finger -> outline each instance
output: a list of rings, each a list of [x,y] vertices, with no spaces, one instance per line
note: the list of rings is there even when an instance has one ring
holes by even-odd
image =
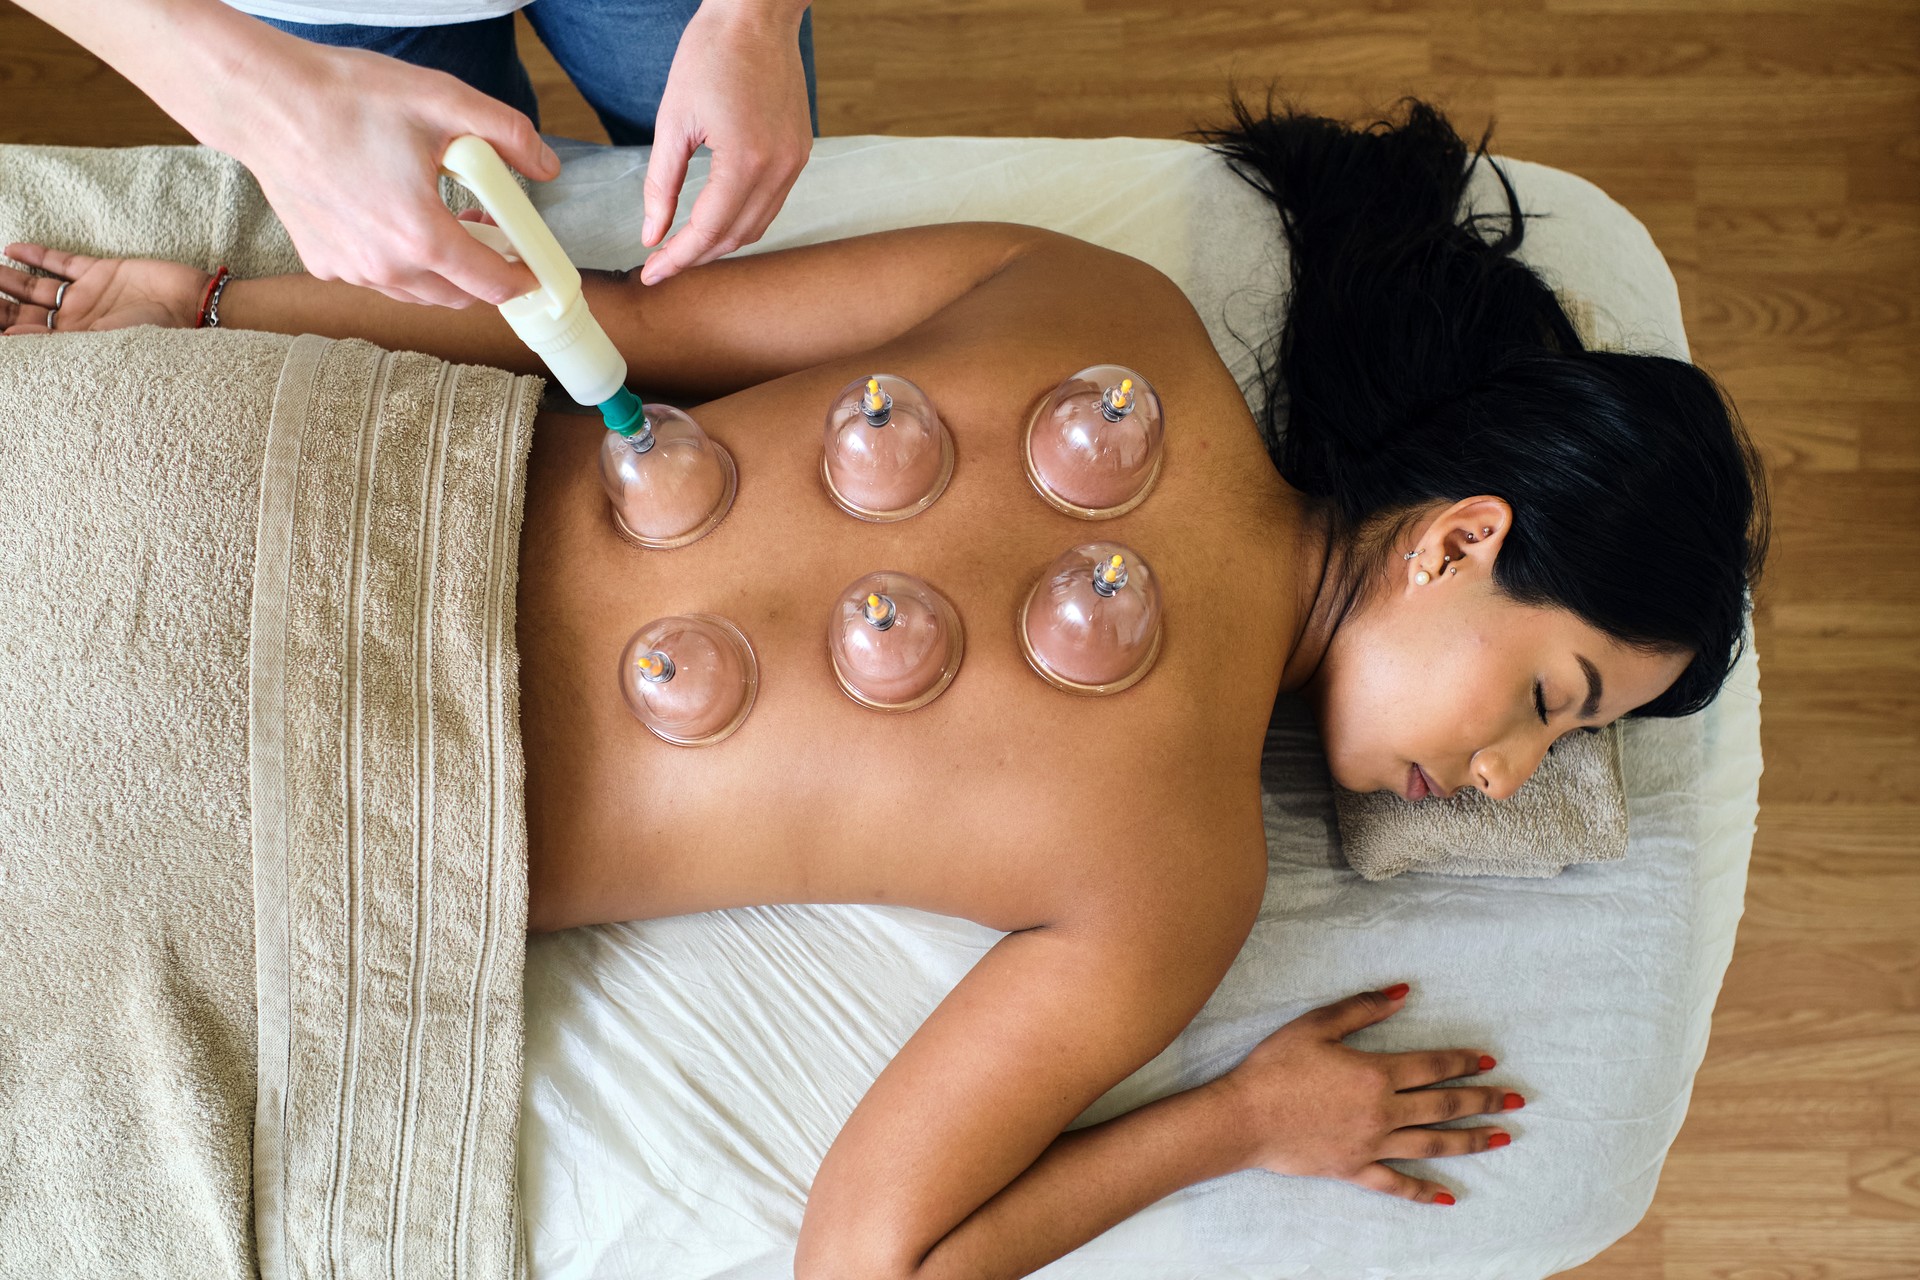
[[[642,243],[648,246],[655,246],[671,225],[676,212],[689,160],[697,144],[682,131],[674,131],[671,135],[658,137],[650,155],[644,185]]]
[[[1448,1129],[1408,1128],[1396,1130],[1386,1137],[1378,1154],[1380,1159],[1409,1160],[1435,1159],[1482,1152],[1511,1144],[1511,1135],[1499,1129],[1483,1126],[1470,1128]]]
[[[718,240],[689,265],[702,265],[758,240],[779,212],[800,171],[800,165],[781,163],[746,164],[743,168],[726,167],[718,176],[727,188],[745,192],[745,198],[728,221]],[[701,201],[697,200],[689,222],[699,222],[702,217]],[[711,182],[707,190],[714,190]]]
[[[36,333],[52,331],[47,322],[50,309],[32,304],[21,303],[17,306],[16,313],[12,319],[12,327]]]
[[[532,180],[545,181],[557,177],[561,167],[558,156],[539,135],[531,120],[524,114],[479,94],[486,106],[488,119],[475,132],[487,140],[506,163]]]
[[[711,259],[732,248],[724,237],[745,203],[746,192],[732,183],[710,180],[695,202],[688,224],[676,233],[648,258],[642,269],[643,284],[656,284],[681,270]]]
[[[1455,1197],[1441,1184],[1415,1178],[1377,1162],[1366,1166],[1347,1181],[1370,1190],[1425,1204],[1453,1205]]]
[[[31,303],[44,307],[53,307],[62,281],[46,277],[36,277],[10,267],[0,266],[0,291],[20,302]]]
[[[533,291],[540,286],[530,269],[522,263],[509,263],[501,254],[477,241],[449,219],[449,229],[425,265],[438,278],[408,283],[409,290],[441,305],[465,306],[474,298],[497,305]]]
[[[733,222],[723,233],[719,241],[691,265],[698,266],[728,255],[759,240],[778,212],[784,197],[784,192],[766,191],[749,200]]]
[[[1497,1114],[1525,1105],[1520,1095],[1497,1088],[1464,1087],[1452,1088],[1418,1089],[1396,1094],[1393,1113],[1397,1127],[1431,1124],[1472,1115]]]
[[[414,283],[412,289],[416,301],[424,305],[437,306],[457,310],[463,310],[476,304],[476,299],[457,285],[443,277],[431,277]]]
[[[1468,1077],[1492,1070],[1498,1064],[1494,1058],[1477,1050],[1435,1050],[1401,1053],[1388,1055],[1388,1074],[1397,1090],[1411,1089],[1452,1079]]]
[[[1384,990],[1363,992],[1312,1011],[1308,1016],[1314,1018],[1331,1039],[1341,1039],[1363,1028],[1383,1021],[1402,1007],[1409,990],[1407,983],[1399,983]]]
[[[410,290],[394,286],[374,285],[369,284],[365,286],[395,301],[412,305],[434,305],[429,299]]]
[[[45,271],[57,276],[72,279],[95,264],[98,259],[32,243],[7,244],[3,251],[5,255],[30,267]]]

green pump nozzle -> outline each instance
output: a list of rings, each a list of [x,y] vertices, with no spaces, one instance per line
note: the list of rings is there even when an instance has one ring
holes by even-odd
[[[621,387],[610,398],[599,404],[598,408],[608,429],[628,439],[647,428],[647,421],[644,415],[644,405],[640,398],[625,387]]]

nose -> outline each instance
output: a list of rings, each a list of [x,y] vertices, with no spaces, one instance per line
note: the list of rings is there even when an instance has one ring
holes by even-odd
[[[1536,746],[1517,742],[1482,749],[1471,758],[1469,769],[1471,783],[1490,799],[1499,800],[1510,798],[1532,776],[1545,756],[1551,742],[1544,742]]]

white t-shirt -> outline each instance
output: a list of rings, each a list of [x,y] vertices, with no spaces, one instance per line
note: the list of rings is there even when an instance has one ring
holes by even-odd
[[[421,27],[477,21],[515,12],[532,0],[396,0],[391,4],[376,0],[226,0],[232,7],[256,16],[307,24],[350,24],[392,27]]]

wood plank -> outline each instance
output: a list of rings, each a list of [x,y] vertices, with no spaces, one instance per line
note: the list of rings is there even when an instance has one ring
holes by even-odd
[[[1696,1092],[1674,1152],[1723,1153],[1779,1149],[1843,1152],[1869,1149],[1894,1141],[1891,1102],[1880,1092],[1783,1091],[1768,1087],[1724,1086]],[[1670,1165],[1663,1173],[1655,1208],[1666,1214],[1666,1192],[1692,1182],[1684,1166],[1677,1170]]]
[[[1791,1149],[1753,1149],[1724,1153],[1699,1153],[1677,1149],[1670,1154],[1661,1175],[1662,1220],[1748,1219],[1760,1213],[1779,1220],[1847,1216],[1855,1190],[1850,1165],[1854,1154],[1846,1151],[1810,1151]]]
[[[1763,1212],[1746,1217],[1666,1219],[1662,1280],[1915,1280],[1914,1259],[1920,1258],[1920,1223],[1871,1221],[1847,1216],[1784,1220]]]

